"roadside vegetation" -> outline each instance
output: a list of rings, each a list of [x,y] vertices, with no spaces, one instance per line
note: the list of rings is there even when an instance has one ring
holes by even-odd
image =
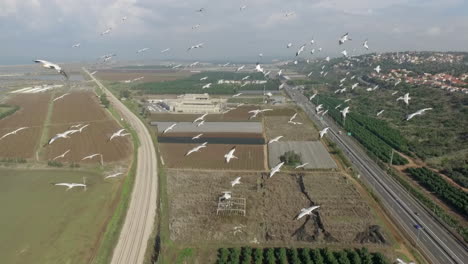
[[[244,247],[240,248],[222,248],[218,249],[218,258],[216,262],[218,264],[229,264],[227,263],[248,264],[254,263],[257,264],[316,264],[384,264],[391,263],[385,256],[378,252],[374,253],[369,252],[367,248],[364,247],[360,249],[348,249],[337,251],[333,251],[327,248],[318,249],[300,248],[259,248]]]
[[[4,104],[0,104],[0,120],[6,117],[15,113],[20,108],[19,106],[15,106]]]

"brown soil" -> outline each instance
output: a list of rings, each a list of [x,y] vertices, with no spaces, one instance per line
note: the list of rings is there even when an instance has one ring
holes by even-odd
[[[94,75],[99,79],[110,81],[116,81],[121,82],[141,77],[145,77],[139,81],[132,83],[127,84],[132,85],[139,83],[154,82],[171,81],[187,77],[193,75],[188,71],[173,71],[151,70],[100,70]]]
[[[51,93],[41,93],[37,94],[19,94],[7,101],[7,104],[20,106],[20,109],[15,113],[1,120],[0,121],[0,137],[20,127],[28,127],[28,129],[20,131],[15,135],[11,135],[5,138],[0,141],[0,158],[33,158],[35,154],[35,148],[41,136],[42,126],[47,114],[48,104],[51,97]]]

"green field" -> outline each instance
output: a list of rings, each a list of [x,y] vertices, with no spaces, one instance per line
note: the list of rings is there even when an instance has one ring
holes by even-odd
[[[16,112],[19,108],[18,106],[13,106],[4,104],[0,104],[0,119],[4,118]]]
[[[89,263],[99,245],[99,241],[108,219],[113,213],[113,203],[114,199],[119,192],[120,180],[110,180],[104,181],[103,176],[96,173],[60,170],[20,170],[0,169],[0,206],[2,210],[2,216],[0,220],[0,251],[2,263]],[[79,183],[83,181],[84,176],[88,187],[86,191],[76,188],[66,191],[66,187],[52,185],[58,182],[72,182]]]

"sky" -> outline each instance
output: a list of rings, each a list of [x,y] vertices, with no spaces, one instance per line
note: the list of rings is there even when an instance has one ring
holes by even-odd
[[[116,53],[116,60],[167,60],[202,61],[214,60],[221,61],[259,61],[258,53],[262,53],[265,60],[293,58],[297,49],[303,44],[309,44],[301,58],[312,58],[320,56],[338,56],[343,47],[351,54],[361,54],[367,52],[405,51],[412,50],[451,51],[468,51],[468,0],[264,0],[50,0],[0,0],[0,40],[2,44],[0,51],[0,64],[26,64],[35,59],[44,59],[56,62],[91,62],[106,54]],[[348,31],[351,40],[341,47],[337,44],[339,37]],[[315,39],[314,49],[322,48],[322,52],[311,55],[310,39]],[[203,42],[205,48],[187,51],[187,47]],[[362,43],[367,38],[370,51],[363,50]],[[112,26],[110,34],[103,36],[99,34]],[[143,48],[151,49],[137,55],[136,51]],[[80,48],[71,48],[74,43],[81,43]],[[200,24],[199,29],[191,29],[195,24]],[[165,48],[170,48],[170,52],[160,53]],[[290,49],[286,48],[288,43],[294,44]],[[195,11],[204,7],[203,13]],[[290,12],[295,12],[290,16],[284,16]],[[246,9],[239,9],[246,4]],[[125,15],[127,20],[121,21]]]

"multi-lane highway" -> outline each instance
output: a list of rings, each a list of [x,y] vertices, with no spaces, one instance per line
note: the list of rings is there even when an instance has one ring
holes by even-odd
[[[111,93],[92,75],[84,68],[83,69],[102,90],[106,93],[108,98],[112,105],[137,133],[140,143],[138,150],[138,159],[134,184],[129,205],[126,216],[117,245],[114,250],[111,264],[135,264],[143,263],[144,259],[144,255],[147,248],[147,243],[151,234],[154,224],[157,205],[157,162],[155,149],[150,135],[146,127],[140,119],[135,115]]]
[[[431,263],[450,264],[459,264],[468,263],[468,256],[466,244],[459,240],[449,233],[442,224],[435,219],[399,184],[389,175],[388,175],[372,160],[368,156],[362,148],[350,137],[345,134],[339,134],[340,129],[330,118],[326,117],[322,119],[316,115],[314,106],[302,93],[302,92],[291,87],[285,87],[286,92],[306,113],[319,127],[330,127],[328,135],[331,140],[337,144],[359,172],[361,179],[368,183],[373,190],[378,196],[383,205],[392,218],[398,225],[403,233],[409,236],[421,251]]]

